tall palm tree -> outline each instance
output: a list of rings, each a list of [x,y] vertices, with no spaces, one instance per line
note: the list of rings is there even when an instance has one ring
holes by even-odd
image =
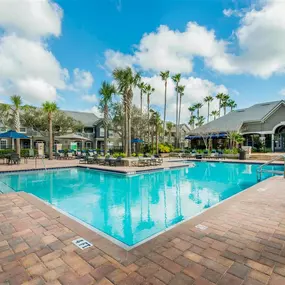
[[[210,116],[210,103],[215,99],[211,96],[207,96],[204,98],[204,102],[207,103],[208,112],[207,121],[208,122],[209,122]]]
[[[189,124],[194,130],[195,126],[195,122],[196,116],[194,115],[193,115],[190,117]]]
[[[137,86],[140,90],[140,105],[141,115],[143,111],[143,94],[145,93],[145,89],[146,85],[144,82],[140,82]]]
[[[199,116],[198,118],[197,116],[197,121],[196,126],[198,127],[202,126],[205,122],[205,117],[203,116]]]
[[[228,106],[228,101],[230,98],[230,96],[226,94],[224,94],[221,104],[221,106],[224,110],[224,114],[225,116],[227,111],[226,109]]]
[[[190,117],[192,117],[193,116],[196,109],[196,107],[195,106],[191,106],[187,109],[190,111]]]
[[[165,142],[165,138],[166,124],[166,112],[167,96],[167,88],[168,80],[170,72],[168,71],[164,71],[166,72],[160,72],[160,74],[162,81],[164,81],[165,90],[164,95],[164,114],[163,119],[164,117],[163,124],[163,142]]]
[[[202,108],[203,104],[202,103],[198,103],[194,105],[196,110],[197,110],[197,118],[201,117],[200,116],[200,109]]]
[[[125,141],[124,150],[128,157],[131,155],[131,109],[133,97],[133,88],[137,87],[141,80],[140,73],[134,73],[130,67],[124,69],[118,68],[113,71],[113,77],[117,82],[119,94],[120,92],[123,96],[124,116],[124,135]]]
[[[168,142],[170,145],[171,141],[171,132],[173,127],[173,123],[171,122],[167,122],[166,125],[167,130],[168,134]]]
[[[221,115],[221,108],[222,106],[221,105],[225,95],[224,93],[218,93],[216,96],[216,97],[219,101],[219,118]]]
[[[145,89],[146,90],[147,98],[147,102],[148,118],[148,144],[150,141],[150,96],[155,90],[152,86],[148,84]]]
[[[12,104],[11,111],[12,109],[13,114],[13,118],[14,128],[16,132],[20,132],[20,111],[22,103],[22,99],[21,96],[17,95],[14,95],[10,97]],[[20,139],[16,139],[16,153],[20,155]]]
[[[53,124],[52,126],[53,115],[58,109],[58,108],[55,102],[51,102],[47,101],[46,102],[42,104],[43,111],[47,113],[48,115],[49,133],[49,159],[52,160],[53,158]]]
[[[219,111],[215,110],[214,109],[211,113],[211,116],[215,117],[214,118],[215,121],[218,115],[219,117]]]
[[[178,111],[179,99],[178,86],[181,79],[181,73],[180,75],[179,73],[174,75],[173,74],[172,79],[176,85],[176,93],[177,91],[176,97],[177,95],[176,100],[176,139],[175,144],[177,148],[178,146],[178,117]]]
[[[101,109],[103,110],[104,114],[103,124],[104,126],[104,153],[106,156],[108,149],[107,139],[108,129],[108,124],[109,108],[110,102],[111,104],[112,97],[116,92],[115,86],[105,81],[103,81],[102,85],[99,91],[99,94],[102,96],[100,102]]]
[[[233,108],[234,110],[237,106],[236,102],[234,100],[230,99],[228,101],[228,108],[229,106],[232,112],[233,110]]]
[[[181,111],[182,97],[184,94],[185,86],[180,85],[176,88],[178,88],[179,98],[179,103],[178,118],[178,143],[177,141],[178,145],[179,147],[180,145],[180,123]]]

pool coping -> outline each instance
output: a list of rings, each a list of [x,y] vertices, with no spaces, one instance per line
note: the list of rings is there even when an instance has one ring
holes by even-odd
[[[33,197],[43,203],[47,206],[76,222],[88,229],[104,238],[123,249],[129,251],[136,248],[173,229],[203,214],[208,211],[217,207],[229,200],[234,198],[240,195],[250,189],[258,185],[263,182],[275,177],[281,177],[277,175],[276,176],[270,177],[259,182],[248,188],[242,190],[236,194],[224,200],[217,203],[209,208],[203,210],[195,215],[181,221],[143,240],[139,242],[134,245],[130,246],[113,237],[94,227],[72,215],[66,212],[34,195],[24,191],[14,192],[19,193],[24,193]],[[177,168],[183,168],[191,166],[185,163],[185,165],[169,167],[165,168],[157,168],[150,171],[146,170],[142,170],[134,173],[132,171],[132,175],[156,172],[174,169]],[[47,169],[47,170],[77,168],[87,168],[88,170],[92,170],[105,172],[118,173],[128,175],[127,172],[108,171],[110,170],[105,171],[100,168],[98,168],[90,167],[92,168],[76,166],[72,166],[70,167],[61,167],[51,168]],[[222,163],[223,161],[209,161],[212,162],[218,162]],[[42,170],[36,169],[30,171],[40,171]],[[253,164],[248,162],[242,164]],[[17,174],[22,171],[16,171]],[[208,160],[203,162],[209,162]],[[9,171],[8,174],[12,174]],[[229,163],[234,163],[233,161]],[[279,163],[275,165],[280,165]]]

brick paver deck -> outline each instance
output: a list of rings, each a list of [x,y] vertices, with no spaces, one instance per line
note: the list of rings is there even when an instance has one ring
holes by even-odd
[[[264,284],[275,285],[285,285],[285,180],[279,176],[262,182],[234,197],[194,218],[179,225],[149,241],[129,251],[123,249],[78,223],[61,214],[31,195],[22,192],[0,195],[0,284],[62,284],[135,285],[140,284],[169,285],[260,285]],[[85,250],[78,249],[71,242],[78,237],[84,237],[95,246]],[[208,227],[205,231],[194,228],[198,223]]]

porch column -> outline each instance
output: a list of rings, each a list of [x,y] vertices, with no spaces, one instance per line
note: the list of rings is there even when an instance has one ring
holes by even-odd
[[[30,138],[30,149],[33,149],[33,140],[34,139]]]
[[[271,148],[273,153],[274,151],[274,146],[275,142],[274,141],[275,135],[273,134],[271,134]]]

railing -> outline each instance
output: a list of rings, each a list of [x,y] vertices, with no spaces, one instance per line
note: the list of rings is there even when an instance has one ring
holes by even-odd
[[[47,170],[44,160],[44,156],[41,156],[37,157],[36,155],[35,160],[35,168],[37,168],[37,159],[41,159],[43,165],[45,170]]]
[[[256,173],[257,171],[257,181],[261,181],[262,175],[262,173],[269,173],[283,175],[285,179],[285,157],[284,155],[280,155],[275,157],[274,158],[258,167]],[[284,161],[284,171],[273,170],[269,170],[263,169],[265,165],[266,166],[269,165],[274,162],[281,160],[282,158]]]

